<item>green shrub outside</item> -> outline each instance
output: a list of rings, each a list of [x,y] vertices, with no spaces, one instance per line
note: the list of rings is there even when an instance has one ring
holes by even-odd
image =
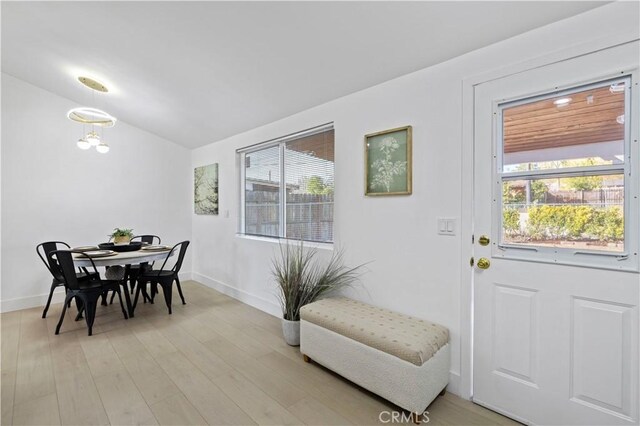
[[[596,237],[602,241],[615,241],[622,240],[624,236],[624,220],[618,208],[611,208],[606,210],[603,209],[595,210],[590,221],[587,225],[585,232]]]
[[[515,234],[519,233],[520,229],[520,215],[517,209],[511,208],[505,208],[503,211],[503,227],[507,234]]]
[[[602,208],[583,205],[540,205],[530,207],[526,230],[526,234],[534,240],[567,238],[576,239],[587,237],[596,238],[601,241],[618,241],[623,239],[624,233],[624,222],[620,207],[614,207]],[[506,233],[519,233],[519,215],[516,209],[506,207],[503,211],[503,225]]]

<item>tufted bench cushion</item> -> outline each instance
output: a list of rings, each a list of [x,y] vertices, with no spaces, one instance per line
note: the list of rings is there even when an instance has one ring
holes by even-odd
[[[402,359],[418,366],[422,365],[436,354],[438,350],[447,344],[449,340],[449,334],[448,329],[440,325],[346,298],[341,297],[324,299],[307,305],[301,308],[300,313],[301,319],[322,327],[371,347]]]

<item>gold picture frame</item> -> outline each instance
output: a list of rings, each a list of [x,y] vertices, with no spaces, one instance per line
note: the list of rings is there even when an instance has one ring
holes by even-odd
[[[365,196],[412,195],[412,126],[404,126],[365,135]]]

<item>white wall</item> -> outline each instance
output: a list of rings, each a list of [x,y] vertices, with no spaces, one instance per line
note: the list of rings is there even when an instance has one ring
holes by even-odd
[[[76,141],[82,134],[82,126],[66,119],[66,112],[78,104],[2,73],[2,246],[1,306],[4,311],[44,305],[51,281],[49,274],[35,252],[36,245],[47,240],[63,240],[74,246],[94,244],[106,241],[114,227],[130,227],[137,233],[153,233],[161,236],[167,244],[191,238],[191,182],[190,151],[181,146],[119,121],[114,128],[105,130],[104,137],[111,147],[111,151],[103,155],[93,150],[83,151],[76,147]],[[186,258],[183,270],[190,271],[190,259]]]
[[[539,29],[440,64],[342,98],[273,123],[194,150],[191,163],[194,167],[216,162],[220,164],[220,216],[193,216],[193,278],[224,291],[275,315],[279,313],[270,271],[270,261],[278,247],[276,243],[237,237],[239,183],[235,153],[236,149],[331,121],[335,122],[336,166],[335,237],[337,245],[346,248],[348,264],[372,261],[359,290],[352,292],[354,297],[367,302],[440,323],[450,328],[452,343],[452,391],[457,392],[461,358],[460,326],[461,306],[460,274],[469,272],[468,263],[461,263],[461,238],[436,235],[436,217],[461,217],[462,137],[462,82],[464,78],[518,63],[621,31],[638,30],[638,3],[615,3]],[[406,197],[364,197],[363,138],[365,134],[404,125],[413,125],[413,195]]]

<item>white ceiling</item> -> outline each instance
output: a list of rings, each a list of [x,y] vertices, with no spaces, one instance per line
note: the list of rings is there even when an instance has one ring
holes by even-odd
[[[101,107],[122,120],[190,148],[201,146],[273,121],[325,102],[451,58],[515,35],[599,6],[604,2],[308,2],[3,2],[1,6],[2,71],[82,104]],[[89,92],[74,79],[79,75],[94,76],[113,90],[91,105]]]

